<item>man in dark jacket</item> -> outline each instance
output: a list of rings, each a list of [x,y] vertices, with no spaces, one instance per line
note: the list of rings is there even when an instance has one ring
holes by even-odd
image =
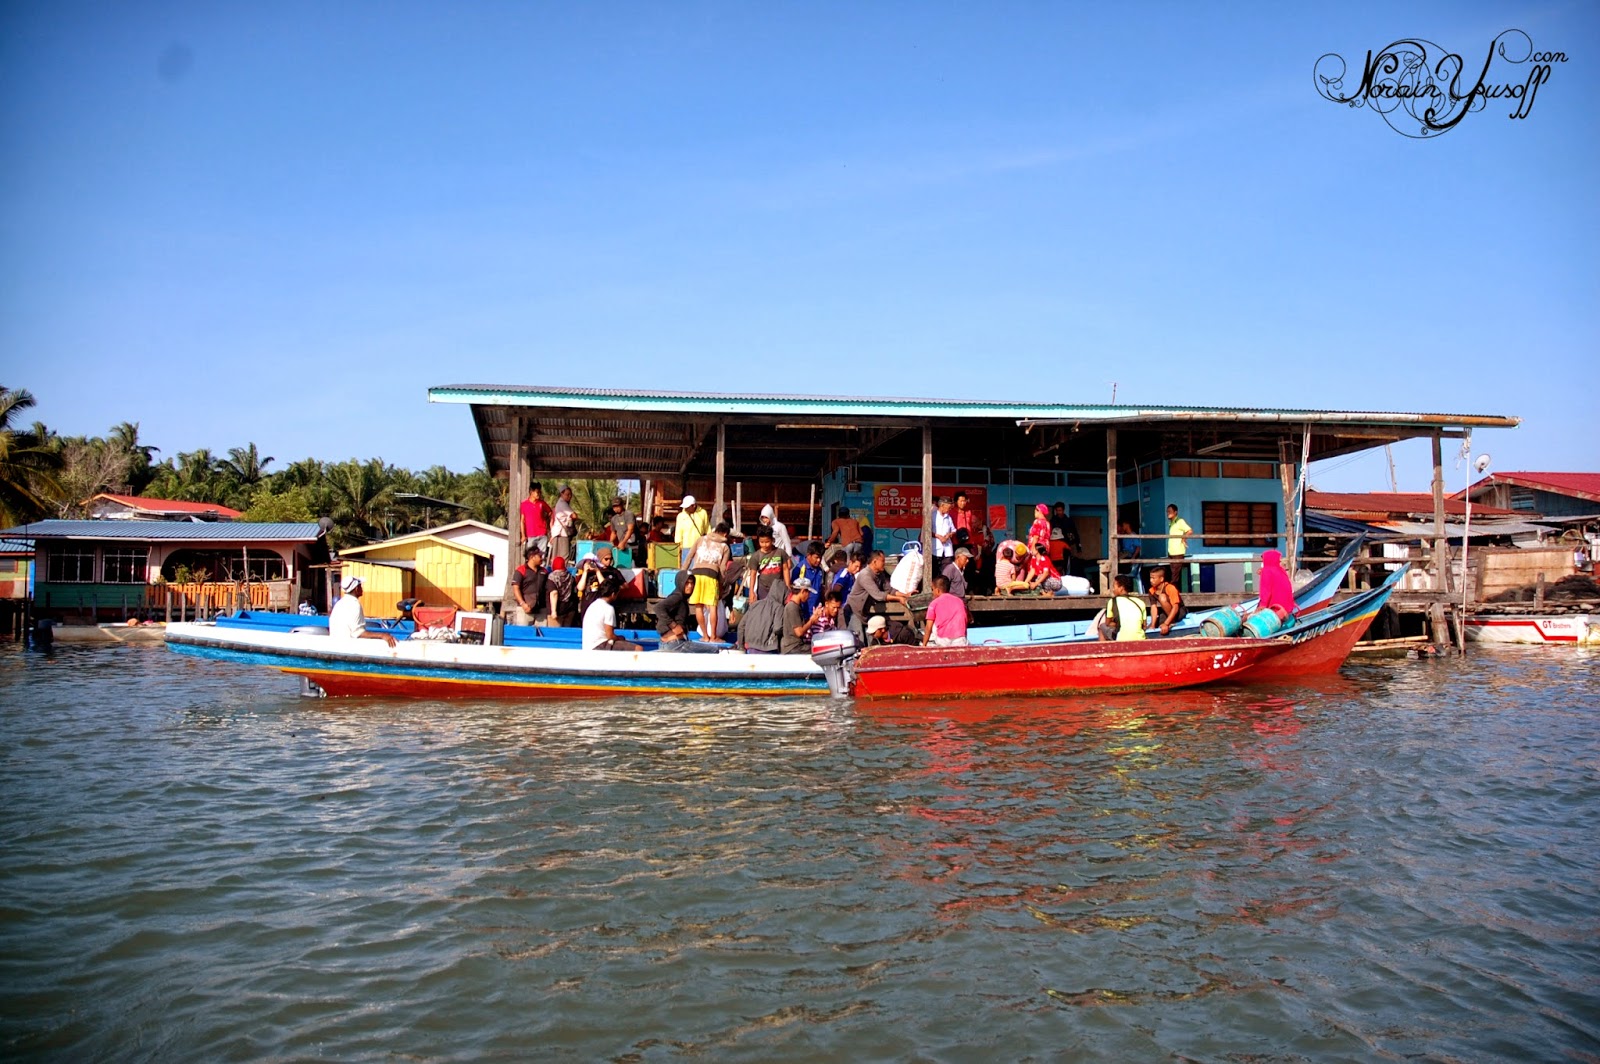
[[[652,607],[652,613],[656,620],[656,629],[660,638],[660,651],[681,651],[687,649],[687,632],[691,614],[687,589],[693,586],[691,577],[685,571],[680,573],[673,592],[660,600]]]

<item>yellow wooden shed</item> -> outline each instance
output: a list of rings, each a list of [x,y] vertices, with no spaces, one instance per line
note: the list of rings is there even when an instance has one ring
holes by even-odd
[[[412,597],[425,606],[454,606],[465,611],[475,609],[477,590],[491,561],[490,553],[427,533],[418,533],[364,546],[343,549],[340,553],[343,576],[360,576],[364,583],[363,608],[368,617],[385,618],[397,616],[399,600]]]

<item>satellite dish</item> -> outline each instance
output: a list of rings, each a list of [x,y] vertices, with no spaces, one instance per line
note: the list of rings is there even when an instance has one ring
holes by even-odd
[[[1477,472],[1481,474],[1485,472],[1491,463],[1491,456],[1486,453],[1478,456],[1474,464]]]

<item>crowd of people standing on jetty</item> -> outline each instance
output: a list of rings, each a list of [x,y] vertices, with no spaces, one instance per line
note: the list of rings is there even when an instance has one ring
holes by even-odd
[[[513,575],[514,624],[582,627],[585,649],[639,649],[616,635],[616,602],[628,584],[616,561],[620,550],[642,563],[654,543],[674,544],[679,567],[669,589],[652,607],[662,651],[694,650],[689,632],[698,631],[708,643],[730,636],[749,654],[807,653],[814,638],[835,629],[848,630],[859,644],[964,645],[971,615],[965,601],[972,595],[1034,593],[1090,594],[1094,573],[1064,502],[1038,505],[1024,538],[995,540],[982,512],[971,507],[965,491],[935,499],[931,560],[922,559],[920,543],[909,541],[892,578],[869,523],[845,509],[832,521],[826,537],[797,544],[770,504],[763,507],[753,533],[740,537],[725,520],[716,521],[692,494],[684,496],[675,519],[642,520],[617,496],[591,555],[575,558],[577,524],[569,488],[561,487],[552,505],[536,483],[521,505],[526,556]],[[1168,555],[1179,564],[1137,567],[1138,544],[1125,525],[1118,526],[1119,569],[1098,625],[1101,639],[1143,639],[1147,631],[1167,635],[1187,612],[1182,599],[1189,528],[1170,506]],[[932,564],[931,594],[921,626],[889,618],[889,603],[906,603],[920,590],[926,565]],[[1273,557],[1264,557],[1265,569],[1287,579]],[[1142,575],[1148,586],[1148,601],[1134,596]],[[1263,596],[1275,595],[1279,585],[1266,575]]]

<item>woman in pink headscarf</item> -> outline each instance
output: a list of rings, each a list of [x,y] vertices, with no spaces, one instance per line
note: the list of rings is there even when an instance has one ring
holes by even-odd
[[[1263,553],[1260,580],[1260,592],[1257,612],[1277,607],[1282,607],[1291,618],[1296,611],[1292,581],[1283,568],[1280,552],[1270,549]]]
[[[1027,546],[1034,551],[1048,551],[1051,531],[1049,521],[1050,507],[1043,502],[1036,505],[1036,516],[1028,531]]]

